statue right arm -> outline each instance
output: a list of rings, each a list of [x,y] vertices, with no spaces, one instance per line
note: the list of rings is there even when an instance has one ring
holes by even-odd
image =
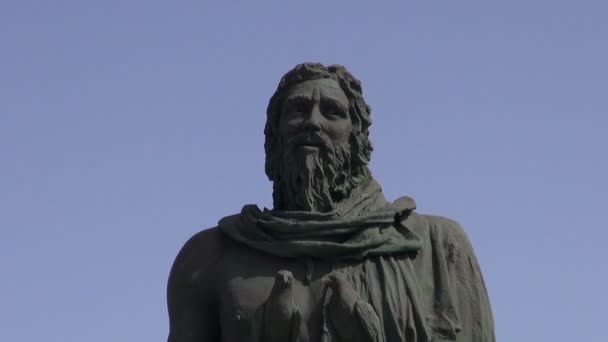
[[[220,255],[221,239],[220,232],[215,228],[200,232],[192,237],[182,248],[175,260],[170,273],[167,290],[167,298],[170,326],[168,342],[217,342],[221,340],[217,298],[215,294],[215,275],[216,265]]]

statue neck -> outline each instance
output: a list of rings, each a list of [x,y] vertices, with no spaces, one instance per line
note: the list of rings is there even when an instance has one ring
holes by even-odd
[[[380,185],[374,180],[369,172],[364,173],[366,174],[359,176],[354,187],[345,198],[333,202],[332,207],[327,210],[314,210],[298,208],[294,205],[289,205],[281,200],[288,200],[286,197],[278,198],[279,195],[276,182],[273,196],[275,200],[274,211],[294,211],[307,212],[330,213],[334,213],[342,217],[346,216],[357,215],[375,204],[382,204],[386,202],[381,192],[382,192]],[[284,205],[279,205],[281,203]]]

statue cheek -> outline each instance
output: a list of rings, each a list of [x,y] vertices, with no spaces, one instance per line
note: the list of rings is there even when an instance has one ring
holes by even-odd
[[[301,129],[302,124],[302,120],[297,118],[293,118],[291,119],[287,119],[282,121],[280,126],[279,129],[279,133],[283,138],[285,140],[289,139],[291,137]]]
[[[349,139],[352,128],[352,124],[351,126],[350,123],[338,122],[340,123],[333,123],[328,126],[327,133],[330,137],[335,143],[346,143]]]

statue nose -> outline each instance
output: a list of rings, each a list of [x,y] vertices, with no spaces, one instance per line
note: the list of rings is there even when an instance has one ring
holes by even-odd
[[[321,123],[322,117],[320,112],[318,106],[313,106],[309,114],[304,122],[304,128],[310,129],[312,130],[319,131],[321,128]]]

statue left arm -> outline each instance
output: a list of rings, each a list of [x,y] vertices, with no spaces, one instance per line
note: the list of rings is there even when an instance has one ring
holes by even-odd
[[[443,217],[425,215],[412,217],[419,219],[412,222],[412,227],[429,225],[429,234],[426,239],[426,258],[422,258],[423,266],[419,271],[422,275],[430,271],[432,275],[432,290],[424,300],[429,311],[427,318],[431,335],[434,340],[443,341],[466,342],[495,342],[493,317],[486,288],[478,262],[470,242],[465,232],[457,222]],[[420,233],[425,229],[418,229]]]
[[[452,231],[454,244],[448,252],[453,254],[454,261],[453,268],[450,272],[454,287],[456,291],[455,298],[460,324],[461,331],[457,335],[457,342],[495,342],[494,325],[494,321],[487,291],[480,267],[470,242],[465,233],[456,222]]]

